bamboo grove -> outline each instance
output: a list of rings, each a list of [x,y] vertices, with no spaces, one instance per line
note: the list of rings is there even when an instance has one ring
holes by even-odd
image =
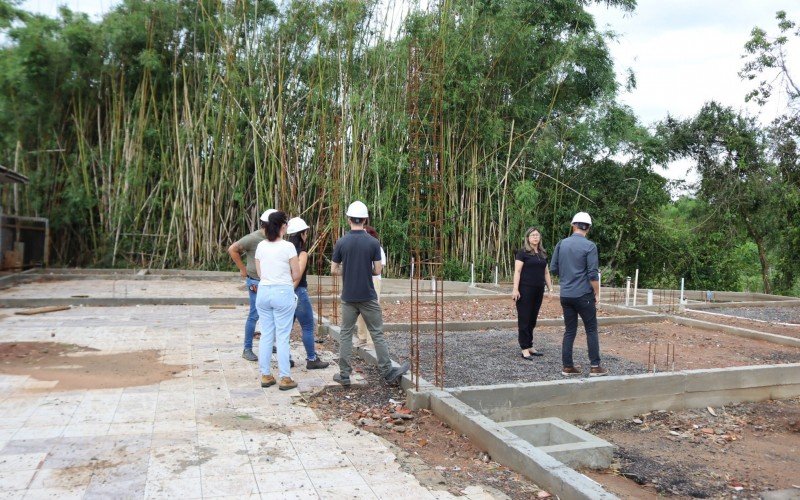
[[[57,19],[23,13],[6,0],[0,0],[0,17],[7,40],[0,63],[0,163],[31,177],[20,211],[51,218],[54,260],[69,265],[229,268],[224,247],[254,227],[261,210],[276,206],[309,222],[318,241],[316,256],[322,256],[344,224],[341,207],[357,197],[367,203],[390,259],[389,275],[408,275],[411,227],[426,224],[425,217],[410,219],[408,81],[409,47],[418,47],[421,81],[417,103],[422,123],[420,145],[423,159],[436,142],[442,153],[444,266],[447,278],[466,279],[471,262],[486,281],[496,264],[507,276],[526,226],[541,226],[548,249],[568,231],[568,220],[577,209],[590,211],[597,222],[596,238],[609,277],[622,275],[663,249],[654,220],[670,199],[666,181],[652,169],[667,157],[629,110],[616,102],[620,89],[606,43],[610,35],[599,30],[581,0],[532,1],[444,0],[426,5],[398,0],[289,0],[277,3],[255,0],[124,0],[97,22],[63,8]],[[604,4],[633,10],[634,0],[607,0]],[[441,117],[435,137],[431,126],[434,112]]]

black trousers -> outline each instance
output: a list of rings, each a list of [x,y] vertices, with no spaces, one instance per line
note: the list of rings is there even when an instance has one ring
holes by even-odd
[[[536,325],[538,314],[542,304],[544,292],[544,286],[531,286],[520,284],[519,289],[520,297],[516,303],[518,315],[518,340],[521,349],[528,349],[532,348],[532,337],[533,331]]]

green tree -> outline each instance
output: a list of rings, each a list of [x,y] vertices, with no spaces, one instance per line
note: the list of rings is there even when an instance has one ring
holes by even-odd
[[[771,293],[770,262],[768,251],[774,243],[783,221],[776,215],[783,196],[782,184],[774,182],[778,173],[768,158],[766,143],[763,131],[753,118],[742,116],[731,108],[722,106],[715,102],[706,103],[694,118],[683,121],[679,121],[669,118],[660,125],[660,131],[667,139],[671,159],[690,158],[701,177],[698,195],[713,207],[718,215],[717,219],[720,224],[732,223],[743,230],[757,247],[764,289],[765,293]],[[728,214],[735,214],[735,218],[731,220]]]

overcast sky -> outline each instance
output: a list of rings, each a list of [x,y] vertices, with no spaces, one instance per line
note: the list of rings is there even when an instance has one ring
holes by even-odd
[[[636,75],[637,89],[621,95],[621,100],[632,107],[643,123],[649,125],[664,118],[668,112],[679,118],[686,118],[695,114],[704,103],[712,99],[759,116],[762,122],[767,123],[780,113],[785,103],[777,99],[762,109],[744,102],[744,96],[753,86],[740,80],[737,74],[742,65],[743,46],[754,26],[762,27],[769,33],[776,33],[775,12],[784,9],[792,20],[800,21],[800,0],[640,0],[635,13],[627,14],[618,9],[593,4],[589,9],[595,16],[599,27],[616,32],[619,38],[609,43],[620,80],[624,82],[627,69],[632,69]],[[119,0],[25,0],[21,7],[55,16],[58,5],[64,4],[75,10],[98,16],[108,11]],[[687,178],[687,164],[671,166],[664,174],[671,179]],[[794,59],[800,62],[800,48],[795,43],[791,54],[798,54]]]
[[[627,68],[634,70],[638,88],[620,96],[621,100],[633,108],[644,124],[649,125],[664,118],[668,113],[680,119],[695,115],[706,101],[714,100],[757,116],[765,124],[777,116],[785,106],[785,100],[775,99],[763,108],[744,102],[744,96],[752,87],[752,82],[742,81],[737,74],[742,65],[743,47],[755,25],[772,34],[777,32],[775,12],[785,10],[790,18],[800,22],[800,0],[640,0],[634,13],[630,14],[600,5],[593,5],[589,9],[595,16],[598,26],[618,33],[617,40],[609,42],[620,81],[624,81]],[[662,174],[672,179],[696,179],[687,162],[672,165]],[[800,47],[796,44],[792,47],[795,60],[800,61]]]

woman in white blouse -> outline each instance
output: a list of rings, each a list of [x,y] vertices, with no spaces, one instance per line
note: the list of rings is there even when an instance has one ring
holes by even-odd
[[[290,363],[289,340],[296,307],[293,278],[300,275],[297,253],[293,244],[282,239],[286,232],[288,219],[285,213],[279,211],[271,214],[268,218],[268,222],[262,222],[267,239],[258,244],[255,254],[256,267],[260,280],[257,291],[256,302],[262,333],[259,345],[259,364],[261,375],[261,386],[266,388],[277,383],[270,370],[272,347],[275,342],[277,350],[279,378],[278,385],[280,390],[288,390],[297,387],[297,383],[290,378]]]

